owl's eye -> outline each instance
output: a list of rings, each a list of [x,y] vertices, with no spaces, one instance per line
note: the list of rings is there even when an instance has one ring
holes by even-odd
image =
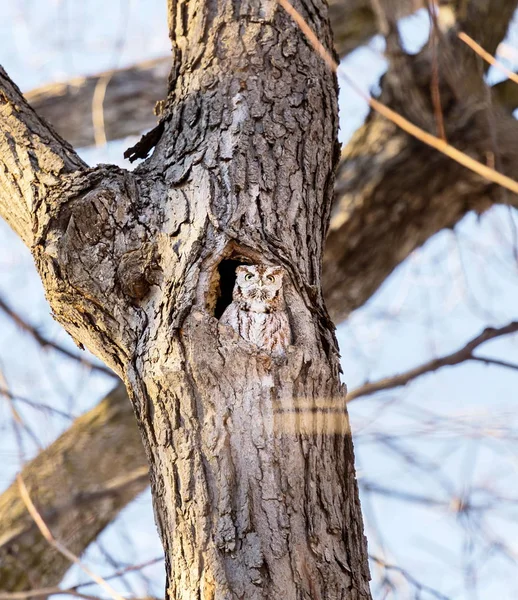
[[[245,280],[249,281],[249,280],[253,279],[253,274],[249,273],[248,272],[245,276]]]
[[[266,278],[268,281],[273,283],[275,281],[275,277],[272,275],[268,275]]]

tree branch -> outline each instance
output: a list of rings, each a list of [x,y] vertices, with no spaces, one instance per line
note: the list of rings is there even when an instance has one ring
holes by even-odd
[[[480,334],[467,343],[464,347],[457,351],[443,357],[434,359],[420,366],[395,376],[385,378],[375,382],[365,384],[349,392],[347,397],[348,403],[361,397],[369,396],[377,392],[392,389],[403,386],[421,376],[427,373],[433,372],[445,366],[453,366],[470,360],[481,361],[507,367],[518,368],[518,365],[513,365],[492,359],[474,356],[474,350],[487,341],[510,334],[514,333],[518,331],[518,322],[512,322],[507,325],[499,328],[487,328]]]
[[[77,592],[81,588],[93,585],[93,581],[87,581],[68,588],[61,588],[56,586],[38,589],[33,589],[25,591],[5,593],[0,593],[0,600],[24,600],[37,597],[46,597],[52,595],[68,594],[83,598],[93,598],[97,600],[97,597]],[[132,565],[118,570],[110,575],[103,577],[103,580],[107,581],[115,579],[129,573],[141,570],[147,567],[164,561],[164,556],[152,559],[136,565]]]
[[[33,337],[36,342],[43,348],[51,348],[63,355],[91,368],[92,370],[96,370],[112,377],[117,377],[114,372],[101,364],[97,364],[77,354],[70,351],[63,346],[59,345],[43,336],[36,328],[28,323],[0,297],[0,311],[2,311],[19,327]]]
[[[122,384],[117,387],[96,407],[75,421],[73,425],[49,447],[23,468],[22,476],[33,499],[55,536],[76,554],[80,554],[134,497],[148,486],[147,478],[140,475],[138,469],[147,469],[147,462],[135,422],[132,407]],[[0,496],[0,520],[2,527],[0,538],[0,581],[3,589],[13,591],[58,585],[71,563],[50,547],[35,526],[20,497],[18,486],[16,482]],[[115,485],[113,481],[117,474],[126,474],[138,472],[138,476],[130,478]],[[100,492],[107,488],[106,494]],[[68,497],[70,502],[63,502]]]
[[[68,144],[55,133],[28,105],[17,87],[0,66],[0,214],[29,247],[33,244],[34,219],[39,207],[49,188],[57,184],[63,175],[85,169],[86,165]]]
[[[380,33],[378,19],[371,0],[329,0],[330,19],[334,37],[335,47],[338,55],[342,58],[360,46],[367,43],[374,35]],[[426,0],[399,0],[393,4],[393,16],[397,20],[412,14],[418,10],[427,6]],[[440,5],[449,5],[452,1],[440,0]]]
[[[364,303],[407,256],[440,230],[455,226],[469,210],[482,212],[497,202],[517,205],[518,197],[478,177],[404,133],[383,117],[372,112],[343,151],[335,188],[336,196],[324,258],[323,281],[324,292],[334,321],[339,321]],[[441,38],[438,48],[440,90],[446,136],[449,144],[483,163],[496,162],[497,170],[512,177],[518,170],[518,151],[515,141],[518,136],[518,123],[506,110],[491,102],[491,95],[483,80],[483,69],[479,68],[474,52],[458,39],[456,34]],[[418,56],[407,56],[400,52],[392,53],[389,69],[383,80],[381,102],[422,129],[435,133],[436,121],[430,93],[432,78],[433,53],[426,47]],[[491,7],[500,23],[496,29],[504,36],[510,18],[508,9],[497,10],[500,3]],[[481,32],[479,38],[487,41],[487,48],[494,46],[493,32],[488,39]],[[471,31],[470,21],[465,19],[462,26]]]
[[[140,333],[146,324],[146,318],[137,305],[157,281],[159,270],[156,243],[149,241],[153,227],[134,218],[135,205],[148,197],[148,188],[140,191],[135,175],[112,165],[102,165],[89,170],[71,147],[58,136],[30,107],[16,86],[2,69],[0,73],[0,96],[4,101],[0,108],[0,213],[31,250],[55,317],[67,330],[80,347],[85,346],[120,375]]]
[[[416,589],[419,595],[423,592],[428,594],[439,600],[452,600],[451,598],[420,582],[404,569],[396,565],[386,563],[384,560],[379,557],[373,555],[369,555],[370,560],[383,567],[387,571],[393,571],[403,576],[407,581],[410,584]]]
[[[17,480],[20,495],[29,513],[38,529],[49,545],[57,551],[71,563],[76,565],[97,584],[108,593],[113,600],[124,600],[124,598],[99,576],[82,563],[78,557],[73,553],[59,540],[54,537],[32,500],[21,475],[18,473]]]
[[[518,106],[518,85],[510,79],[507,79],[491,87],[491,90],[494,96],[496,102],[497,102],[509,113],[513,112]]]
[[[25,93],[25,97],[36,111],[53,125],[61,135],[75,147],[87,147],[95,144],[94,112],[100,110],[103,114],[105,139],[109,141],[140,134],[156,125],[157,120],[154,114],[155,104],[167,95],[167,79],[171,66],[171,56],[161,58],[143,62],[127,68],[115,70],[88,77],[80,77],[61,83],[53,83]],[[95,106],[94,99],[96,89],[103,81],[107,84],[102,106]]]
[[[505,36],[507,32],[509,24],[516,10],[518,3],[516,0],[494,0],[490,3],[485,0],[471,0],[468,2],[464,2],[457,16],[457,24],[458,30],[465,32],[479,44],[490,54],[495,55],[498,46]]]

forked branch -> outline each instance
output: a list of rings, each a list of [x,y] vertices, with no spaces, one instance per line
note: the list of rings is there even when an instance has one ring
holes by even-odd
[[[480,334],[467,343],[464,347],[457,351],[439,358],[434,359],[420,366],[395,376],[385,378],[375,382],[367,383],[349,392],[347,398],[348,402],[371,395],[377,392],[401,387],[427,373],[435,372],[443,367],[457,365],[471,360],[517,369],[518,365],[495,359],[475,356],[474,352],[478,347],[486,342],[518,331],[518,322],[512,322],[507,325],[499,328],[487,328]]]

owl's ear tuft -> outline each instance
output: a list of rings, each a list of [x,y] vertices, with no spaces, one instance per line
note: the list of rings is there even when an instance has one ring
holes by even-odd
[[[246,273],[250,271],[250,267],[254,265],[246,265],[240,264],[236,269],[236,275],[243,274],[241,273]]]
[[[283,277],[282,276],[286,275],[286,270],[281,266],[274,266],[276,267],[271,267],[271,271],[273,275],[279,276]]]

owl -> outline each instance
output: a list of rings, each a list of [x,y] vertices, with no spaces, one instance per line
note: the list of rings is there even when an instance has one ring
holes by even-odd
[[[236,281],[233,291],[233,301],[226,309],[221,318],[221,323],[231,326],[242,338],[274,356],[283,356],[287,347],[291,344],[291,330],[285,306],[283,287],[283,278],[285,271],[281,266],[254,265],[241,265],[236,268]]]

